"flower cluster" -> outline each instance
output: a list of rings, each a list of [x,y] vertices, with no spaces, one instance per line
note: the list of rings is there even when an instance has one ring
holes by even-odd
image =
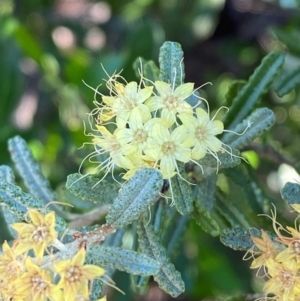
[[[272,239],[263,229],[261,237],[251,237],[254,244],[253,248],[249,252],[254,260],[249,268],[258,269],[263,272],[263,276],[267,276],[267,280],[264,286],[264,290],[268,296],[266,299],[282,301],[293,301],[300,300],[300,234],[299,229],[290,227],[288,226],[285,228],[276,221],[276,214],[272,212],[273,227],[277,237]],[[291,206],[300,214],[300,205],[295,204]]]
[[[90,156],[99,158],[99,155],[108,154],[108,158],[102,161],[98,167],[100,171],[104,171],[105,175],[117,166],[127,171],[123,178],[128,179],[139,169],[147,167],[159,169],[165,179],[169,179],[178,173],[178,162],[186,163],[190,161],[200,164],[196,161],[202,158],[209,152],[218,160],[217,152],[225,150],[223,144],[216,136],[224,131],[223,125],[221,121],[210,119],[209,113],[199,107],[192,107],[188,99],[196,96],[193,83],[185,83],[175,88],[169,83],[158,81],[152,83],[147,80],[147,85],[142,81],[138,84],[137,82],[121,83],[117,81],[120,75],[114,75],[107,81],[107,86],[110,92],[110,96],[103,96],[100,103],[95,100],[96,107],[91,114],[93,124],[95,114],[97,122],[92,135],[95,152]]]
[[[29,209],[30,222],[26,223],[16,223],[11,226],[17,231],[19,237],[15,240],[11,248],[5,240],[2,247],[3,254],[0,254],[0,299],[6,301],[10,300],[31,301],[44,301],[48,300],[53,301],[83,301],[88,300],[89,294],[89,281],[104,275],[105,271],[100,267],[93,265],[84,265],[86,250],[77,246],[78,251],[74,254],[69,253],[65,253],[67,260],[61,260],[61,252],[50,254],[50,246],[65,247],[65,251],[70,249],[61,243],[57,238],[58,234],[55,230],[55,215],[53,211],[45,215],[34,209]],[[35,257],[30,257],[28,253],[31,249],[35,252]],[[49,255],[44,257],[44,251],[48,251]],[[103,301],[107,299],[103,298],[97,301]]]

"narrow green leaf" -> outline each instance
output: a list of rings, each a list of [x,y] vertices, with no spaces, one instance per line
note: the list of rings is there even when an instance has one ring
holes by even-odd
[[[130,250],[118,248],[119,247],[112,247],[101,245],[92,245],[88,251],[87,257],[87,261],[96,265],[109,268],[116,269],[135,275],[148,276],[157,274],[159,271],[159,263],[155,260],[146,255]]]
[[[160,70],[152,60],[148,61],[141,58],[139,58],[134,61],[133,66],[136,75],[139,79],[141,75],[148,80],[143,81],[145,85],[149,85],[154,82],[158,80],[159,80],[159,78]]]
[[[21,137],[17,136],[8,140],[8,145],[12,160],[13,160],[19,173],[23,180],[25,185],[28,189],[32,196],[46,204],[56,199],[54,191],[50,188],[50,184],[48,180],[43,176],[40,166],[36,161],[33,156],[26,143]]]
[[[287,182],[281,191],[281,195],[282,197],[289,205],[294,204],[300,204],[300,185],[297,183],[295,183]]]
[[[90,294],[89,299],[91,301],[96,301],[100,299],[102,294],[102,289],[103,283],[101,279],[99,278],[97,278],[92,281],[92,285]]]
[[[14,174],[12,170],[9,166],[3,165],[1,165],[0,168],[0,179],[7,182],[11,184],[14,184],[15,182],[15,178]]]
[[[235,80],[229,85],[228,90],[225,95],[225,97],[226,101],[224,105],[227,106],[231,106],[233,102],[233,101],[241,91],[244,86],[246,85],[247,81],[241,80]]]
[[[155,233],[152,225],[147,225],[141,220],[138,226],[138,239],[141,249],[143,253],[159,262],[160,269],[158,273],[154,275],[154,279],[159,285],[159,287],[169,294],[174,298],[181,294],[185,290],[185,286],[180,273],[175,269],[174,265],[170,262],[165,248],[161,244],[159,239],[156,233]]]
[[[248,250],[254,245],[253,241],[251,239],[251,235],[256,237],[260,237],[261,235],[261,231],[253,228],[251,229],[246,229],[237,227],[235,228],[230,228],[222,230],[220,234],[220,239],[223,244],[235,250],[247,251]]]
[[[188,181],[188,178],[185,172],[183,164],[179,164],[178,167],[180,175],[173,176],[170,180],[170,190],[172,190],[173,201],[175,202],[175,205],[177,209],[180,214],[185,215],[191,213],[193,210],[193,199],[191,185]]]
[[[273,30],[273,31],[278,39],[279,40],[288,48],[290,52],[297,55],[298,57],[300,54],[300,42],[299,33],[297,29],[294,27],[291,28],[287,30],[278,28],[274,29]]]
[[[12,225],[14,223],[19,221],[8,209],[3,206],[1,206],[0,209],[0,226],[1,232],[0,237],[0,241],[1,245],[6,239],[6,241],[10,241],[16,238],[17,236],[16,231],[11,227],[9,226]]]
[[[1,243],[5,240],[9,241],[10,240],[14,239],[16,233],[15,230],[10,227],[10,225],[20,220],[14,215],[12,213],[6,206],[1,206],[0,209],[0,219],[1,239]],[[9,166],[1,165],[0,168],[0,180],[4,180],[2,181],[12,184],[16,183],[15,182],[15,178],[14,174],[12,170]]]
[[[254,245],[253,241],[251,240],[251,236],[254,237],[261,237],[262,231],[254,228],[247,229],[239,227],[235,227],[237,228],[228,228],[221,231],[220,238],[221,242],[225,245],[235,250],[247,251],[248,250]],[[279,250],[285,248],[284,245],[278,242],[278,237],[272,233],[265,231],[273,242]]]
[[[255,105],[260,98],[267,90],[271,84],[273,79],[283,64],[284,60],[284,54],[276,52],[272,52],[265,57],[262,61],[260,66],[256,69],[249,79],[246,85],[241,89],[240,93],[236,96],[230,109],[228,113],[226,114],[224,122],[226,128],[231,129],[231,130],[247,116],[253,109]]]
[[[226,177],[227,177],[230,193],[228,197],[231,201],[228,207],[235,205],[236,209],[235,211],[239,210],[240,221],[247,219],[249,224],[251,224],[251,215],[256,220],[256,213],[261,212],[262,206],[262,198],[261,191],[259,191],[257,186],[256,180],[251,177],[245,166],[244,168],[240,167],[233,169],[229,169],[223,172]],[[244,217],[247,216],[247,218]]]
[[[178,214],[168,225],[168,227],[165,233],[163,240],[166,246],[167,254],[170,255],[174,252],[183,238],[184,234],[187,229],[187,226],[190,219],[189,215],[178,216]]]
[[[164,43],[160,49],[159,57],[160,75],[159,77],[161,81],[174,84],[175,88],[183,83],[184,77],[185,76],[184,71],[184,66],[182,61],[183,59],[183,52],[179,43],[169,41]]]
[[[224,202],[220,202],[218,197],[217,200],[217,201],[214,207],[214,209],[217,213],[219,218],[221,218],[222,222],[228,227],[237,227],[241,226],[241,224],[240,222],[232,211],[232,208],[228,208],[228,207]]]
[[[259,108],[252,113],[249,117],[245,119],[233,129],[234,134],[231,132],[226,133],[222,138],[222,142],[228,145],[233,148],[240,149],[252,142],[255,139],[263,135],[263,133],[267,131],[275,124],[276,118],[274,113],[270,109],[266,108]],[[243,133],[242,135],[238,135],[234,133],[239,133]],[[246,130],[246,132],[244,133],[243,132]]]
[[[144,75],[147,79],[152,81],[153,82],[154,82],[160,79],[159,78],[160,71],[159,69],[153,61],[149,61],[143,66],[144,74]]]
[[[274,84],[274,88],[279,97],[282,97],[287,94],[291,92],[291,90],[292,90],[300,85],[300,67],[298,67],[291,71],[289,70],[278,77],[278,78]]]
[[[204,209],[209,212],[211,211],[214,205],[216,200],[215,197],[216,187],[216,183],[218,178],[216,174],[214,174],[199,183],[198,182],[196,189],[195,188],[196,198],[196,202],[198,202],[201,206]]]
[[[251,203],[252,199],[246,198],[250,195],[255,195],[251,191],[251,187],[247,187],[247,191],[243,194],[243,189],[245,189],[245,183],[239,190],[239,186],[234,186],[235,190],[233,191],[234,195],[232,195],[232,191],[230,196],[226,195],[219,189],[216,194],[216,208],[220,210],[220,214],[228,220],[232,226],[241,226],[245,228],[250,227],[249,217],[253,213],[252,208],[248,205],[247,201]],[[242,207],[240,203],[246,203],[247,208],[240,208]],[[248,210],[247,214],[248,218],[243,214]],[[241,195],[235,196],[240,193]],[[231,200],[237,200],[235,202]],[[237,174],[239,173],[234,173]]]
[[[20,25],[19,23],[14,32],[14,36],[17,42],[24,53],[28,56],[34,60],[39,64],[41,63],[41,59],[44,53],[43,49],[35,38],[27,28],[21,24]]]
[[[219,227],[216,221],[211,217],[210,213],[203,208],[199,203],[195,203],[195,211],[192,215],[198,225],[207,233],[215,237],[219,235]]]
[[[152,223],[154,227],[155,231],[160,231],[158,230],[162,229],[164,221],[165,221],[166,210],[166,204],[165,200],[161,198],[152,206],[151,219]]]
[[[123,186],[119,193],[118,197],[114,201],[113,205],[110,207],[108,215],[106,217],[107,222],[116,228],[121,228],[129,224],[138,219],[141,214],[152,204],[158,199],[161,188],[163,183],[162,174],[155,169],[146,168],[136,172],[136,174],[125,184]]]
[[[24,220],[28,210],[28,208],[39,209],[39,210],[45,206],[41,201],[22,191],[20,187],[17,186],[4,181],[0,179],[0,203],[8,208],[12,213],[16,215],[19,219]],[[56,220],[57,228],[59,232],[63,232],[67,227],[66,222],[60,217],[56,215]],[[48,208],[43,209],[45,213],[49,213],[51,210]]]
[[[97,204],[90,202],[85,201],[81,199],[82,198],[76,196],[72,193],[66,188],[65,184],[60,184],[56,189],[56,195],[60,202],[66,204],[66,206],[70,205],[77,209],[78,210],[84,212],[89,211],[98,207]],[[70,213],[69,218],[70,220],[74,220],[74,216],[73,213]]]
[[[115,183],[110,183],[104,180],[98,181],[100,180],[90,175],[88,176],[83,176],[77,173],[76,174],[72,174],[68,176],[66,186],[71,193],[85,201],[87,201],[103,205],[104,204],[111,204],[117,196],[119,191],[119,186]]]

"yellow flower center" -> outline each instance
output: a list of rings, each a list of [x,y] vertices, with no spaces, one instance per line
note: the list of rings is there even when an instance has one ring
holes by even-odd
[[[38,276],[33,276],[32,278],[31,276],[31,280],[32,286],[33,288],[38,291],[42,291],[46,289],[48,286],[48,285],[44,280],[42,277]]]
[[[110,146],[111,149],[109,150],[115,152],[119,151],[121,147],[119,142],[117,140],[113,140]]]
[[[148,135],[146,131],[142,130],[138,130],[138,132],[137,130],[134,137],[137,142],[143,142],[147,140]]]
[[[7,278],[10,279],[14,278],[14,277],[18,276],[18,275],[20,271],[20,267],[19,267],[17,262],[15,261],[8,261],[7,260],[6,265],[0,265],[0,269],[1,273],[5,273],[6,276],[7,274]]]
[[[66,276],[65,276],[68,281],[71,282],[75,282],[79,280],[81,276],[81,273],[80,268],[77,267],[77,266],[73,266],[69,268],[68,268],[66,272]]]
[[[203,141],[207,139],[207,132],[206,128],[202,126],[198,126],[195,131],[195,136],[198,140]]]
[[[164,101],[166,107],[170,110],[175,109],[177,108],[179,104],[178,103],[178,98],[173,96],[174,95],[170,95],[165,99],[165,103]]]
[[[287,271],[284,271],[281,276],[280,278],[282,283],[284,287],[288,288],[292,286],[294,281],[294,276],[291,272]]]
[[[124,99],[124,105],[125,109],[130,110],[132,110],[135,106],[135,102],[131,100],[127,99]]]
[[[299,255],[300,253],[300,241],[297,240],[297,241],[292,242],[292,246],[296,254]]]
[[[34,241],[37,242],[41,242],[45,241],[45,240],[49,235],[49,230],[47,226],[38,226],[36,230],[33,232],[33,236],[32,236]]]
[[[163,142],[162,149],[163,153],[168,155],[169,154],[173,153],[176,148],[176,145],[172,142],[165,142],[164,144]]]

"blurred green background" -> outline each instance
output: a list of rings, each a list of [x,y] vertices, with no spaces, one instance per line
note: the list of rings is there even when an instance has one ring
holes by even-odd
[[[0,0],[0,164],[11,165],[6,140],[17,134],[26,139],[35,157],[41,164],[44,173],[54,188],[65,182],[68,174],[77,172],[82,159],[92,150],[88,147],[80,148],[84,142],[91,141],[84,133],[84,123],[93,107],[94,91],[87,86],[95,88],[101,84],[99,91],[106,92],[104,79],[113,72],[123,70],[122,74],[128,81],[137,79],[133,64],[137,57],[157,61],[160,46],[167,40],[180,42],[185,54],[186,82],[191,81],[200,86],[207,82],[213,83],[205,86],[201,92],[214,111],[224,103],[226,92],[231,81],[235,79],[247,79],[266,54],[272,50],[280,50],[287,53],[285,70],[300,66],[300,21],[299,0],[264,1],[252,0],[138,0],[131,1],[51,0]],[[175,262],[176,267],[182,272],[186,285],[186,294],[179,300],[198,300],[249,293],[259,286],[252,278],[248,268],[251,263],[242,261],[243,254],[231,250],[202,232],[199,227],[191,223]],[[300,105],[299,88],[280,99],[273,91],[266,93],[261,105],[271,108],[276,114],[277,122],[272,131],[247,149],[247,156],[253,169],[253,174],[257,177],[269,198],[280,204],[279,190],[288,179],[300,180],[298,174],[291,168],[298,162],[300,145],[299,133],[300,117]],[[167,296],[153,287],[142,300],[168,300]],[[130,285],[121,274],[118,286],[125,290]],[[294,37],[288,48],[283,44],[285,35]],[[128,293],[126,297],[118,296],[118,300],[139,300]]]

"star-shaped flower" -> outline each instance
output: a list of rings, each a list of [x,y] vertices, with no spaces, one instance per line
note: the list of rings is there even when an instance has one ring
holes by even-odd
[[[205,110],[201,108],[196,108],[196,117],[192,116],[188,114],[179,114],[178,117],[182,122],[189,130],[190,136],[192,140],[193,147],[191,157],[192,155],[192,159],[198,160],[204,157],[208,152],[214,154],[222,149],[222,142],[217,138],[215,136],[222,133],[224,129],[223,123],[218,120],[211,120],[208,114]]]
[[[176,119],[176,115],[179,113],[185,113],[191,115],[193,114],[192,106],[188,103],[186,101],[187,98],[193,94],[194,83],[186,83],[179,86],[174,90],[170,84],[160,81],[155,81],[155,87],[158,92],[159,96],[154,96],[145,102],[151,112],[161,110],[160,117],[166,121],[167,127],[171,127],[175,123]]]
[[[30,209],[28,212],[31,222],[27,223],[16,223],[11,226],[18,232],[19,237],[16,241],[16,245],[15,246],[16,252],[20,252],[22,253],[27,251],[33,249],[37,258],[42,259],[45,250],[57,237],[57,233],[55,229],[55,214],[53,211],[45,215],[41,214],[38,210],[34,209]]]
[[[28,256],[25,263],[27,271],[19,278],[14,281],[14,285],[16,289],[16,296],[24,300],[41,301],[45,301],[49,300],[54,301],[63,301],[63,295],[61,289],[57,286],[52,283],[52,277],[49,273],[33,263]],[[15,299],[18,300],[18,298]]]
[[[70,260],[62,261],[54,264],[54,268],[59,274],[61,278],[58,284],[59,287],[63,288],[65,300],[74,300],[77,294],[81,294],[84,298],[88,298],[88,282],[98,277],[103,275],[106,271],[104,269],[95,265],[84,265],[85,257],[86,252],[82,247],[79,252]]]

